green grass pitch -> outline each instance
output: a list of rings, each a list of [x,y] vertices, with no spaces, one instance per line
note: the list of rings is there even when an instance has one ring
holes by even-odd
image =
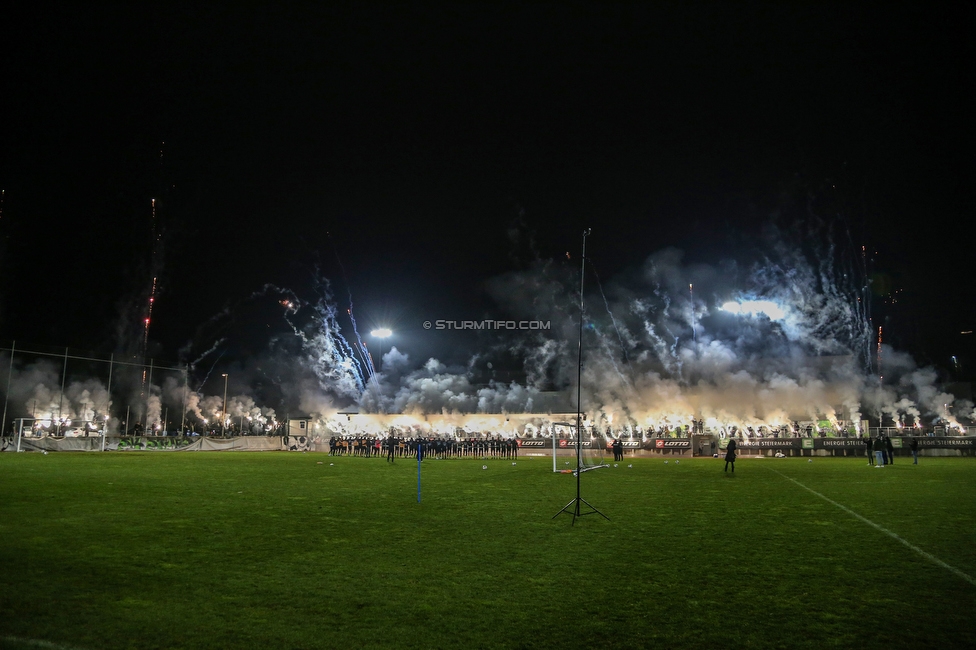
[[[633,459],[582,476],[583,497],[610,518],[553,516],[576,496],[573,475],[551,473],[551,459],[424,461],[421,504],[417,502],[417,463],[297,453],[124,453],[0,454],[0,646],[7,648],[733,648],[973,648],[976,640],[976,459],[923,457],[917,467],[904,457],[885,469],[870,468],[864,458],[739,459],[734,477],[723,475],[723,461],[710,459]]]

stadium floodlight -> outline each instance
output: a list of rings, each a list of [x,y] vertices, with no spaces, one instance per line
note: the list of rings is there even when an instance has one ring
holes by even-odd
[[[766,315],[769,319],[774,321],[781,320],[786,317],[786,310],[782,307],[773,301],[767,300],[747,300],[743,301],[729,301],[721,305],[722,310],[736,315],[753,316],[759,314]]]
[[[379,370],[382,370],[382,365],[383,343],[387,338],[391,337],[393,333],[391,329],[383,327],[375,329],[370,332],[370,335],[380,340]]]

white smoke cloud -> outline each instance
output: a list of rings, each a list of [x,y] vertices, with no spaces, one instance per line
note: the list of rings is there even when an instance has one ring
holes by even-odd
[[[930,368],[917,368],[909,356],[884,347],[883,384],[871,367],[869,326],[859,297],[865,283],[836,273],[831,267],[834,252],[829,248],[812,262],[799,248],[774,242],[759,261],[747,266],[723,260],[714,266],[684,263],[684,253],[672,248],[650,255],[639,273],[627,273],[592,287],[586,297],[582,386],[584,410],[603,423],[675,426],[702,419],[716,426],[786,426],[797,420],[859,421],[864,417],[884,416],[886,423],[946,420],[954,424],[953,397],[938,388],[937,374]],[[394,349],[384,360],[385,371],[365,388],[358,405],[364,413],[480,413],[529,412],[538,406],[542,392],[554,389],[564,396],[562,403],[575,404],[578,321],[578,278],[570,266],[541,260],[525,271],[508,273],[487,283],[490,293],[508,317],[551,320],[551,331],[526,335],[503,348],[523,360],[524,381],[476,383],[473,363],[455,369],[431,358],[411,372],[407,356]],[[738,314],[721,307],[730,301],[747,304]],[[478,352],[478,362],[491,358],[491,349]]]
[[[437,359],[414,359],[394,346],[384,355],[377,373],[354,331],[344,333],[342,314],[326,281],[321,282],[318,302],[303,302],[288,290],[267,287],[255,296],[274,295],[290,332],[273,340],[266,356],[252,358],[231,373],[237,382],[224,408],[223,395],[209,395],[191,389],[186,378],[167,377],[138,387],[129,379],[128,397],[113,405],[104,380],[68,377],[62,394],[61,366],[20,356],[13,363],[8,394],[12,417],[91,419],[135,405],[132,419],[155,424],[168,413],[169,426],[214,426],[220,419],[253,433],[274,430],[280,416],[309,415],[319,424],[338,422],[342,411],[410,416],[413,427],[424,416],[425,427],[464,428],[479,417],[503,427],[496,415],[575,409],[578,387],[587,416],[598,426],[655,428],[679,426],[703,419],[708,427],[785,427],[797,420],[859,421],[866,417],[890,423],[969,423],[976,415],[971,401],[958,401],[940,387],[936,370],[920,367],[906,354],[882,345],[880,377],[872,355],[871,330],[862,298],[866,280],[834,271],[832,246],[812,255],[809,247],[791,246],[781,237],[767,240],[756,262],[717,260],[712,264],[686,263],[684,252],[670,247],[650,255],[639,267],[609,278],[588,275],[582,335],[582,383],[578,385],[579,271],[574,260],[537,260],[523,270],[495,277],[485,286],[498,307],[493,317],[550,321],[550,330],[510,333],[480,339],[467,364],[449,365]],[[518,378],[496,379],[483,369],[501,357],[519,362]],[[261,384],[281,394],[272,407],[252,387]],[[197,358],[216,355],[223,339]]]

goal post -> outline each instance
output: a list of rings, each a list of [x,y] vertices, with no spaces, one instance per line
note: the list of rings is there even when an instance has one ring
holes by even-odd
[[[578,435],[576,423],[565,422],[552,422],[552,460],[554,473],[565,472],[567,469],[560,469],[557,462],[557,454],[559,449],[569,449],[575,451],[577,445],[581,445],[579,456],[579,466],[569,470],[574,472],[579,471],[583,472],[609,466],[604,460],[605,446],[601,436],[593,434],[593,427],[582,426],[582,436]],[[559,434],[559,428],[568,429],[570,438],[562,438]],[[566,439],[566,445],[559,444]]]

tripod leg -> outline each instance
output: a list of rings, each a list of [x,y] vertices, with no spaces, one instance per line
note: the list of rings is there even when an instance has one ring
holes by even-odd
[[[591,508],[592,512],[584,513],[585,514],[598,514],[604,518],[609,521],[609,517],[590,504],[590,503],[581,498],[579,500],[584,503],[590,508]]]
[[[572,514],[574,514],[569,512],[570,505],[571,506],[578,501],[574,499],[565,506],[552,517],[552,519],[556,518],[556,517],[565,512]],[[578,511],[578,503],[577,505],[577,513]]]

